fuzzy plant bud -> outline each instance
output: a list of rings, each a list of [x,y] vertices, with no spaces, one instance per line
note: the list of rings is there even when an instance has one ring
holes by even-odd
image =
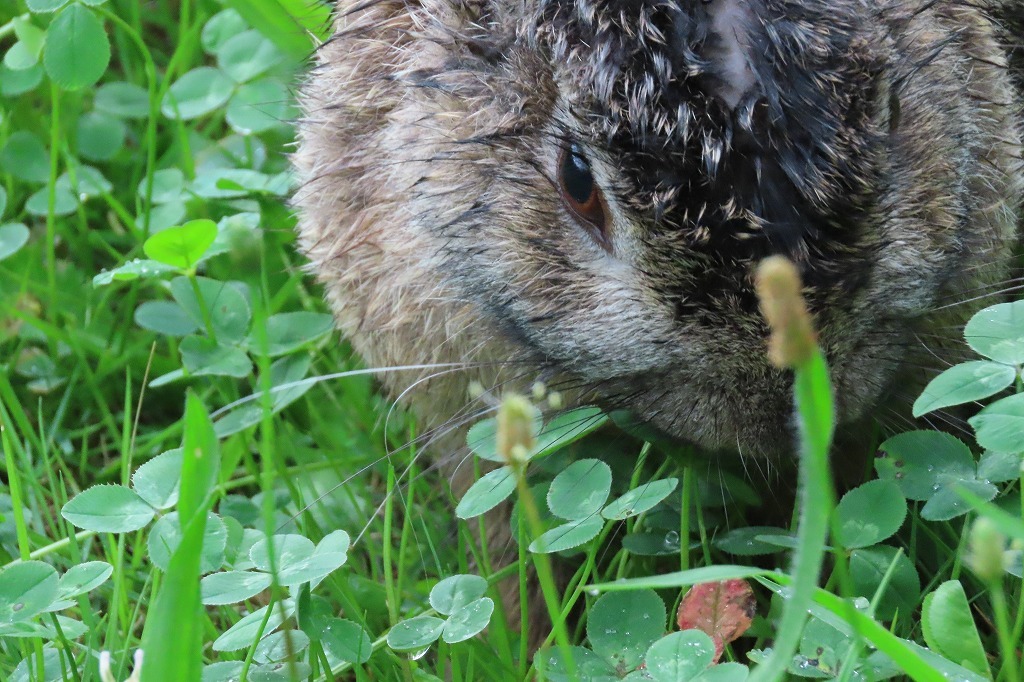
[[[478,381],[473,380],[469,384],[468,389],[468,393],[471,399],[477,399],[481,397],[485,394],[485,390],[482,384]]]
[[[970,531],[967,563],[977,576],[985,583],[992,583],[1001,579],[1004,573],[1004,552],[1006,545],[1006,539],[991,520],[981,516],[973,524]]]
[[[531,388],[532,397],[535,403],[543,401],[547,393],[546,385],[540,381],[535,381]]]
[[[538,411],[529,400],[522,396],[513,394],[505,397],[499,407],[497,418],[497,430],[496,439],[498,452],[505,460],[511,463],[518,463],[524,461],[535,444],[534,428]]]
[[[794,368],[808,362],[815,352],[816,339],[811,318],[802,295],[802,286],[798,270],[792,262],[782,256],[773,256],[765,259],[758,265],[755,275],[755,284],[762,312],[771,330],[769,345],[769,358],[774,365],[784,368]]]

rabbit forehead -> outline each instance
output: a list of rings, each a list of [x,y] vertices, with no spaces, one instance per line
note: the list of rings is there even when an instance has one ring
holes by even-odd
[[[726,272],[733,281],[726,290],[749,292],[749,284],[734,265],[780,251],[808,264],[808,279],[824,288],[851,287],[850,277],[865,272],[874,246],[867,226],[877,192],[875,172],[883,144],[874,124],[875,80],[884,63],[862,14],[856,21],[843,7],[814,2],[791,3],[768,0],[713,0],[709,3],[657,1],[567,0],[545,3],[537,21],[538,37],[548,48],[575,110],[581,133],[614,160],[624,184],[619,198],[648,224],[648,253],[657,270],[668,270],[681,249],[706,262],[707,278]],[[696,287],[707,292],[722,292],[720,280]],[[693,281],[686,283],[690,305],[704,305],[692,296]]]
[[[818,239],[846,240],[835,246],[847,251],[858,236],[848,220],[828,233],[829,222],[863,212],[854,200],[873,169],[871,155],[882,145],[872,133],[878,75],[884,67],[884,53],[874,45],[861,16],[858,24],[839,7],[812,2],[796,5],[765,0],[715,0],[709,3],[586,1],[545,3],[538,21],[538,38],[547,44],[567,89],[571,90],[587,135],[607,147],[631,181],[630,204],[690,233],[696,248],[706,241],[717,252],[726,246],[747,258],[778,250],[802,259]]]

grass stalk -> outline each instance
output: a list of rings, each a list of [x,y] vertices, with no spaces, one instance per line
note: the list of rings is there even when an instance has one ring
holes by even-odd
[[[47,188],[46,241],[46,263],[47,281],[49,293],[49,310],[53,313],[60,309],[57,304],[58,295],[57,284],[57,267],[56,244],[57,240],[56,207],[56,183],[58,176],[59,150],[62,137],[60,121],[60,88],[54,83],[50,83],[51,117],[50,122],[49,159],[49,178]]]
[[[2,443],[9,490],[11,498],[12,513],[14,517],[17,541],[21,560],[26,561],[31,560],[31,545],[28,534],[28,529],[24,513],[24,501],[22,493],[20,470],[15,459],[15,450],[10,434],[6,419],[0,423],[0,443]]]
[[[771,354],[776,365],[792,368],[794,375],[794,402],[798,428],[799,469],[798,473],[800,516],[789,591],[776,634],[772,654],[751,674],[751,682],[769,682],[782,678],[798,647],[822,568],[835,497],[829,464],[829,457],[834,427],[834,404],[828,370],[823,354],[816,345],[810,319],[802,299],[799,277],[794,266],[783,259],[770,258],[761,264],[758,273],[758,290],[764,313],[773,331]]]

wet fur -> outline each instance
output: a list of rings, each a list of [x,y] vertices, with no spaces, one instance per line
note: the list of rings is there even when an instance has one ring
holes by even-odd
[[[305,86],[298,152],[300,241],[345,333],[371,366],[466,362],[467,371],[388,374],[382,379],[392,394],[404,393],[428,426],[446,424],[466,407],[468,383],[527,386],[539,377],[611,406],[626,407],[667,431],[709,449],[776,456],[790,451],[789,379],[765,360],[765,329],[750,288],[751,267],[766,254],[783,252],[800,262],[833,375],[842,421],[856,421],[881,399],[900,372],[913,374],[921,334],[938,355],[958,344],[956,326],[983,303],[941,306],[1003,280],[1016,234],[1022,188],[1020,99],[1006,63],[1022,33],[1020,9],[955,0],[714,0],[707,4],[646,0],[373,0],[338,3],[336,36],[322,47]],[[571,140],[583,144],[611,208],[611,254],[570,219],[555,190],[557,153]],[[740,21],[742,30],[723,35],[722,28]]]

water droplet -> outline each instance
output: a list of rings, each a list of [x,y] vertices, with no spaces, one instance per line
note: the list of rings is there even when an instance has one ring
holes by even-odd
[[[12,605],[12,611],[17,612],[21,611],[24,607],[24,603],[19,602]]]
[[[664,540],[664,544],[666,548],[675,548],[679,546],[680,542],[680,537],[678,532],[674,531],[669,531],[671,532],[666,533]]]
[[[408,655],[410,660],[414,661],[419,659],[423,657],[428,651],[430,647],[426,647],[418,651],[412,652]]]

